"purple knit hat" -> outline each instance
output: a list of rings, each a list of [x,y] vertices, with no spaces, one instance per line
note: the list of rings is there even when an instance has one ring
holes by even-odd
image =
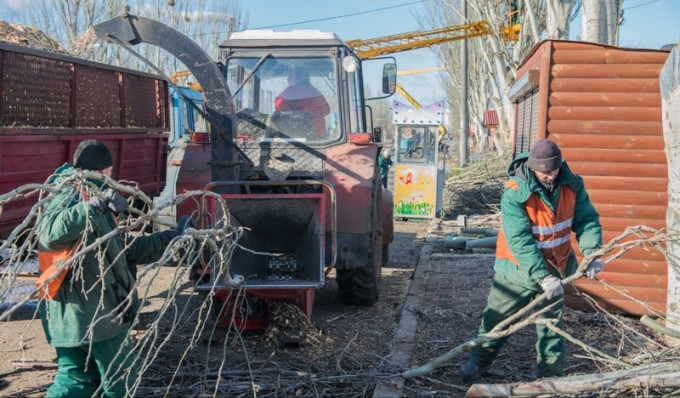
[[[555,143],[547,139],[543,139],[536,142],[532,147],[529,153],[529,156],[527,164],[530,169],[541,172],[546,173],[560,168],[562,163],[561,151]]]

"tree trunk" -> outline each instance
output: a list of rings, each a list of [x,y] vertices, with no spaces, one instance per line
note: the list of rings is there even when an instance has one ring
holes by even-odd
[[[548,38],[565,40],[569,39],[569,18],[574,5],[574,0],[548,0],[547,5],[547,16],[546,33]]]
[[[582,7],[583,7],[582,20],[582,37],[583,41],[598,43],[603,43],[601,35],[602,17],[602,8],[601,0],[583,0]]]
[[[638,388],[642,386],[651,389],[662,387],[680,387],[680,367],[676,364],[660,364],[656,368],[649,365],[624,371],[594,374],[564,378],[550,379],[524,383],[500,384],[475,384],[471,386],[465,397],[531,396],[552,394],[574,396],[589,392],[605,391],[612,392]]]
[[[582,25],[583,32],[582,36],[584,41],[609,45],[618,46],[618,33],[621,20],[621,4],[622,0],[583,0],[583,27]]]

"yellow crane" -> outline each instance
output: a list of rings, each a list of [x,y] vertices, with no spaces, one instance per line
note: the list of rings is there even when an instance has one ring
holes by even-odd
[[[170,79],[173,83],[177,85],[189,87],[191,89],[195,91],[202,92],[202,89],[199,83],[189,80],[190,77],[193,76],[190,70],[181,70],[174,72]]]
[[[452,26],[426,31],[416,31],[394,35],[390,35],[366,40],[358,39],[347,41],[347,45],[353,49],[356,55],[363,59],[372,58],[383,55],[416,49],[432,47],[431,46],[448,42],[489,35],[492,31],[487,21],[480,21],[462,25]],[[501,31],[506,41],[516,41],[518,37],[521,26],[519,23],[501,27]],[[514,18],[513,15],[519,11],[512,11],[510,19]]]
[[[416,100],[403,88],[398,81],[396,84],[396,89],[407,101],[413,105],[415,109],[423,109],[422,105]],[[446,69],[443,67],[433,67],[431,68],[427,68],[419,69],[415,70],[403,71],[397,73],[398,76],[404,76],[416,74],[432,72]],[[439,131],[438,142],[442,143],[441,142],[444,137],[447,133],[447,131],[443,125],[438,126]]]
[[[394,35],[390,35],[366,40],[358,39],[347,41],[347,45],[352,48],[357,56],[362,59],[372,58],[388,54],[429,47],[448,42],[489,35],[492,31],[487,21],[480,21],[462,25],[452,26],[426,31],[417,31]],[[519,10],[510,6],[507,25],[502,27],[501,31],[506,41],[517,41],[521,26],[518,22]],[[422,109],[422,105],[416,100],[397,81],[396,89],[403,97],[417,109]],[[444,69],[443,67],[437,67],[401,72],[397,76],[428,72]],[[443,125],[439,125],[439,138],[440,142],[447,132]]]
[[[421,104],[410,95],[403,87],[398,81],[396,84],[396,90],[410,103],[417,109],[421,109],[422,108]],[[446,68],[441,66],[439,67],[435,67],[419,69],[415,70],[401,71],[397,73],[397,76],[405,76],[423,73],[433,72],[443,70]]]

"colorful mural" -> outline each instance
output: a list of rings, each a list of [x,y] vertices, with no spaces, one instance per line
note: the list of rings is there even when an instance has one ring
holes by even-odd
[[[428,165],[410,165],[398,164],[395,168],[395,191],[394,200],[395,204],[394,215],[400,217],[425,217],[430,218],[435,216],[436,200],[436,168]]]

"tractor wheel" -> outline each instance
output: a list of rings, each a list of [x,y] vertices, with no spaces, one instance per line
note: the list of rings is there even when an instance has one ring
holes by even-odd
[[[389,260],[389,243],[384,243],[382,246],[382,266],[388,265],[387,264]]]
[[[378,232],[382,229],[379,227],[381,210],[381,189],[380,180],[374,178],[374,187],[377,187],[378,192],[375,196],[373,211],[373,227],[369,235],[373,243],[371,252],[367,261],[366,266],[360,268],[344,269],[336,269],[336,277],[339,299],[344,303],[350,305],[360,305],[365,306],[373,304],[378,301],[380,293],[379,290],[379,282],[383,263],[382,256],[382,235]]]
[[[342,270],[338,269],[336,272],[336,278],[338,286],[338,292],[340,300],[347,305],[359,305],[364,306],[371,305],[378,301],[379,297],[379,292],[378,279],[373,267],[365,267],[361,268],[347,269]]]

